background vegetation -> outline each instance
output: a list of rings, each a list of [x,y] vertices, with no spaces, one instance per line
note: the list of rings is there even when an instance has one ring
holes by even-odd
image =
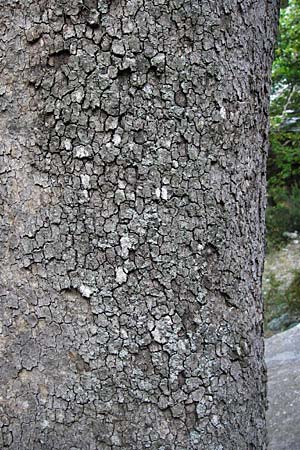
[[[285,8],[281,8],[280,26],[279,35],[272,75],[273,81],[273,88],[271,100],[271,145],[268,163],[268,198],[267,221],[267,232],[268,250],[281,245],[286,239],[286,232],[300,232],[300,0],[290,0]]]
[[[300,0],[285,1],[281,11],[279,35],[272,72],[273,84],[270,111],[271,115],[270,148],[267,170],[268,188],[268,201],[266,218],[267,230],[267,258],[264,279],[265,313],[267,335],[273,332],[281,331],[300,321],[300,184]]]

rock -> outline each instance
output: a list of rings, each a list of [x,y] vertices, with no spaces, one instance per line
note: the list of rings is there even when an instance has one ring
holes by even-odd
[[[284,313],[284,314],[277,318],[272,319],[268,324],[268,326],[269,330],[274,331],[280,331],[287,328],[290,324],[294,322],[294,318],[289,315],[288,313]]]
[[[267,418],[269,438],[269,445],[268,450],[300,450],[300,429],[299,425],[300,421],[300,323],[297,326],[287,331],[278,334],[266,340],[266,360],[268,371],[268,393],[269,409],[267,414]]]
[[[283,237],[285,237],[289,239],[294,240],[298,238],[298,232],[296,231],[292,232],[283,232]]]

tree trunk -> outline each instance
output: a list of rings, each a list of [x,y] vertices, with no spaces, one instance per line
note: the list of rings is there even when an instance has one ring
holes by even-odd
[[[8,0],[1,2],[0,128],[1,132],[1,341],[1,449],[24,450],[188,450],[265,450],[265,372],[263,356],[261,281],[264,247],[265,168],[266,155],[269,77],[279,0],[30,0]]]

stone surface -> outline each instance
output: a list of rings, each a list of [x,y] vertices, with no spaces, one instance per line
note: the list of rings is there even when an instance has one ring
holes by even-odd
[[[294,317],[287,313],[285,313],[280,316],[280,317],[272,319],[268,324],[268,326],[269,330],[278,332],[278,331],[286,329],[290,325],[294,323],[295,321]]]
[[[300,324],[293,328],[282,333],[276,335],[266,340],[266,360],[268,371],[268,393],[269,407],[267,417],[269,440],[269,445],[268,450],[300,450],[300,345]]]

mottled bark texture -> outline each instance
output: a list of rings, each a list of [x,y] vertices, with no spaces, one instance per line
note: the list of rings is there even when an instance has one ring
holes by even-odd
[[[263,360],[261,278],[263,254],[265,178],[269,74],[278,5],[274,0],[0,0],[1,35],[0,112],[1,148],[1,373],[1,449],[22,450],[174,450],[265,450],[265,376]]]

